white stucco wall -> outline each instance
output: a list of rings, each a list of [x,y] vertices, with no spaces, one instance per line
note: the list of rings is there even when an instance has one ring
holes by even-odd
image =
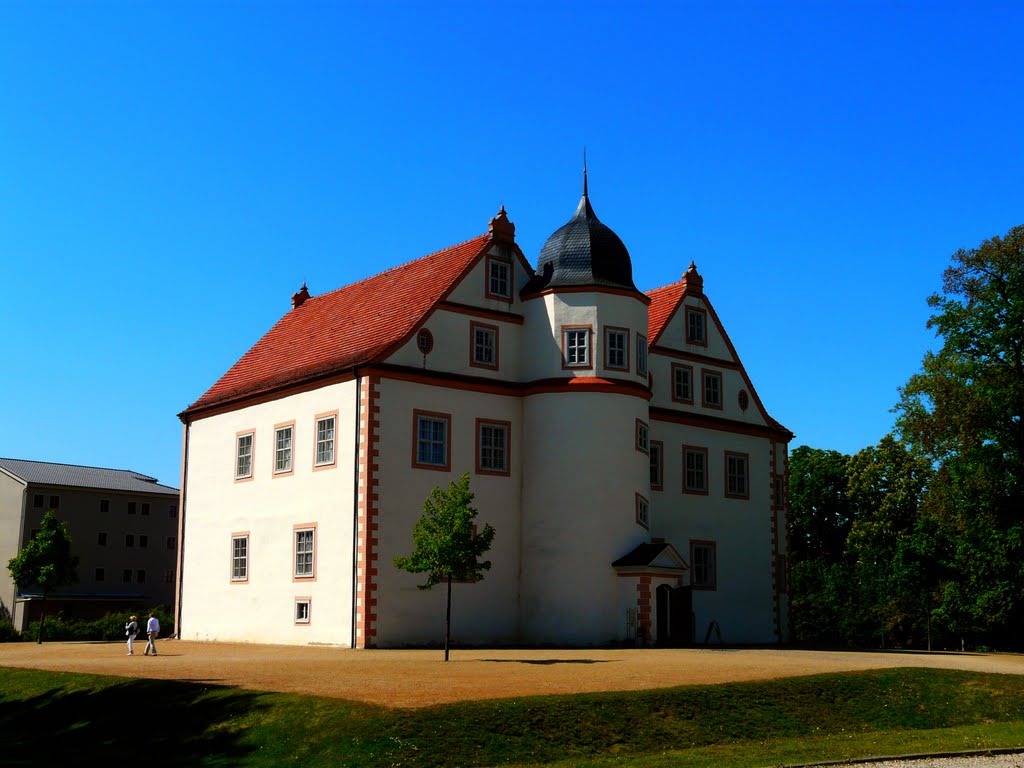
[[[470,472],[470,489],[475,495],[478,529],[490,523],[496,532],[492,548],[484,557],[493,563],[481,582],[453,586],[452,642],[470,645],[512,643],[518,640],[517,614],[520,555],[519,515],[523,465],[522,401],[519,397],[497,395],[386,379],[380,381],[378,403],[380,407],[378,489],[377,644],[381,647],[432,644],[443,642],[446,587],[439,585],[426,592],[417,588],[426,578],[398,570],[393,564],[394,557],[412,552],[412,529],[423,511],[423,505],[435,485],[445,488],[465,472]],[[414,468],[414,409],[450,415],[451,471]],[[476,472],[476,419],[510,422],[511,444],[508,476],[487,475]]]
[[[656,420],[652,424],[652,438],[664,444],[664,490],[652,492],[652,534],[671,542],[690,563],[690,540],[714,541],[716,545],[717,585],[713,590],[693,589],[693,604],[697,640],[702,642],[710,621],[718,621],[725,642],[758,643],[774,641],[773,626],[774,614],[772,534],[770,442],[767,438],[733,432],[697,428]],[[683,494],[683,445],[706,447],[708,464],[708,495]],[[749,454],[749,499],[732,499],[725,496],[725,451]]]
[[[649,498],[649,457],[635,449],[636,419],[646,419],[646,401],[641,398],[618,394],[578,392],[540,394],[527,397],[524,403],[524,430],[531,441],[524,458],[522,545],[523,554],[521,620],[524,641],[539,643],[601,644],[624,638],[625,628],[621,582],[610,564],[647,539],[648,531],[636,523],[636,493]]]
[[[354,479],[356,427],[356,383],[347,381],[195,421],[189,427],[180,631],[182,639],[246,641],[292,644],[322,643],[349,646],[352,640]],[[315,415],[338,411],[336,431],[337,466],[314,471]],[[316,524],[315,580],[294,580],[294,525]],[[281,477],[273,476],[274,425],[294,421],[293,474]],[[235,482],[236,433],[250,430],[255,432],[253,480]],[[231,535],[248,532],[249,538],[249,580],[243,584],[231,582]],[[311,621],[307,624],[294,624],[295,599],[311,598]]]

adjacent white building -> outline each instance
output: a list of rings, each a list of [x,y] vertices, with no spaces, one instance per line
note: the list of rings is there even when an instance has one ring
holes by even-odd
[[[514,241],[515,228],[502,208],[483,235],[331,292],[311,297],[305,286],[292,297],[292,308],[201,397],[179,415],[185,426],[177,627],[183,639],[373,647],[438,644],[443,634],[444,590],[419,591],[420,578],[396,569],[391,561],[412,549],[411,531],[432,488],[469,472],[480,522],[496,527],[491,569],[481,582],[455,585],[452,639],[460,644],[607,645],[621,642],[676,645],[713,639],[731,643],[772,643],[787,639],[785,474],[790,433],[767,414],[691,263],[681,280],[644,294],[635,287],[627,247],[594,215],[584,182],[584,194],[573,218],[549,238],[534,269]]]

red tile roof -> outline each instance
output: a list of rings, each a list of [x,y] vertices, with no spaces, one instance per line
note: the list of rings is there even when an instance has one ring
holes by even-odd
[[[652,346],[656,344],[660,334],[668,323],[685,294],[687,285],[685,279],[675,283],[652,290],[646,294],[651,300],[648,310],[648,343]]]
[[[404,342],[434,305],[446,296],[489,246],[491,239],[488,233],[323,295],[312,297],[286,314],[201,397],[184,411],[181,415],[315,377],[343,371],[385,356],[398,345]]]

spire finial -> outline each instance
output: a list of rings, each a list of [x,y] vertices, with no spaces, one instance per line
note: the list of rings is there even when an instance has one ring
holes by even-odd
[[[588,197],[587,171],[586,154],[586,148],[584,145],[584,153],[583,157],[584,161],[583,176],[583,197]]]

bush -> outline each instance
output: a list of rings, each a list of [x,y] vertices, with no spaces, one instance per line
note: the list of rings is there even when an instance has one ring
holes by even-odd
[[[0,619],[0,642],[13,642],[20,641],[23,639],[21,635],[14,627],[12,622],[8,619]]]
[[[66,619],[61,611],[45,617],[43,641],[119,641],[125,639],[125,626],[131,613],[137,615],[138,619],[140,637],[145,638],[145,628],[149,610],[131,610],[125,612],[109,613],[96,620]],[[173,618],[162,605],[151,609],[160,623],[162,638],[173,634]],[[32,621],[22,639],[38,640],[39,635],[39,621]]]

